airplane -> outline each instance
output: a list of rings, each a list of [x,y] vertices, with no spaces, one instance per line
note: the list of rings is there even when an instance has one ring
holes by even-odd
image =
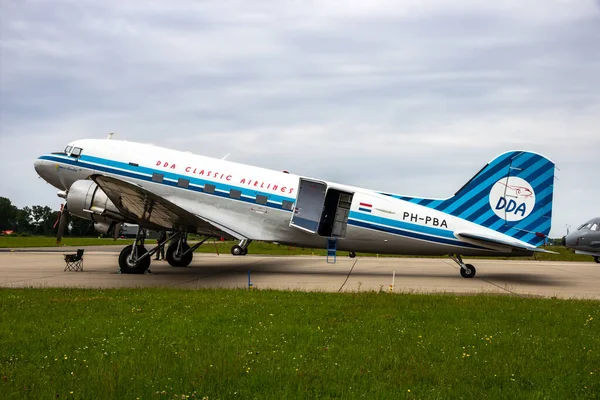
[[[588,255],[594,257],[595,263],[600,263],[600,217],[596,217],[580,226],[577,230],[563,237],[562,244],[568,248],[573,249],[576,254]]]
[[[33,163],[38,175],[60,191],[56,194],[66,201],[60,219],[57,240],[61,238],[70,214],[93,221],[97,230],[107,233],[119,223],[133,223],[141,226],[134,242],[122,250],[119,257],[120,273],[145,273],[150,265],[151,256],[170,240],[165,256],[170,265],[184,267],[191,263],[194,250],[210,237],[220,237],[238,242],[230,249],[233,255],[246,255],[252,239],[302,247],[349,251],[350,258],[358,252],[415,255],[447,255],[458,265],[462,278],[473,278],[477,272],[474,266],[463,262],[462,256],[526,256],[548,251],[538,247],[544,243],[551,227],[555,164],[540,154],[520,150],[503,153],[487,164],[452,196],[446,199],[420,198],[366,189],[293,174],[286,171],[276,171],[135,142],[109,139],[84,139],[70,142],[62,152],[44,154]],[[166,241],[146,250],[144,239],[146,229],[171,231]],[[202,234],[202,240],[192,246],[187,242],[189,233]]]

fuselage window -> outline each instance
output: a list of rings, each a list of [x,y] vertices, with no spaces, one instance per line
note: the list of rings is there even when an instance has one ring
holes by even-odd
[[[177,185],[182,188],[188,188],[189,186],[190,181],[188,179],[180,178],[178,179],[178,183]]]
[[[152,181],[158,183],[162,183],[163,181],[164,175],[162,174],[157,173],[153,173],[152,177]]]
[[[240,199],[241,197],[241,192],[240,190],[232,189],[230,191],[230,198],[236,199]]]
[[[256,198],[256,202],[257,204],[266,205],[268,200],[268,197],[263,195],[257,195]]]
[[[77,147],[74,147],[72,150],[70,155],[73,157],[77,158],[80,157],[81,153],[82,153],[82,149]]]
[[[290,201],[284,200],[282,203],[282,208],[286,210],[291,210],[293,209],[293,205],[294,203]]]
[[[214,193],[215,189],[215,186],[211,184],[205,184],[204,187],[204,192],[206,193],[210,193],[210,194]]]

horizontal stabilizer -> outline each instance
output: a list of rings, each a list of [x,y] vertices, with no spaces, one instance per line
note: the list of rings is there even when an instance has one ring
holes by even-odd
[[[479,245],[497,250],[509,248],[512,250],[532,252],[533,253],[542,253],[559,254],[555,252],[527,245],[526,243],[518,241],[509,241],[486,235],[479,233],[455,232],[456,237],[470,243]]]

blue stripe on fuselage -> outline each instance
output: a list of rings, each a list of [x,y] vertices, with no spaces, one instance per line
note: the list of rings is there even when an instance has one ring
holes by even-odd
[[[415,232],[398,229],[391,227],[371,224],[367,222],[349,219],[348,224],[359,227],[392,234],[400,236],[412,238],[440,244],[444,244],[454,246],[475,249],[490,250],[485,248],[456,240],[451,240],[443,238],[425,235]]]
[[[349,214],[349,218],[377,224],[385,225],[402,229],[414,231],[425,234],[455,239],[455,237],[451,231],[437,228],[424,226],[406,222],[372,215],[359,213],[355,211],[351,211]]]
[[[283,209],[281,202],[285,200],[294,203],[296,199],[272,194],[239,186],[224,184],[219,182],[201,179],[168,171],[139,166],[133,166],[127,163],[95,157],[87,155],[77,159],[66,156],[54,155],[43,155],[40,159],[76,166],[96,171],[104,172],[145,181],[156,184],[162,184],[175,188],[197,192],[243,202],[255,204],[255,197],[258,192],[269,197],[267,207],[290,212],[291,210]],[[456,246],[481,249],[485,248],[456,240],[451,231],[431,227],[427,227],[387,218],[379,217],[370,214],[351,211],[349,215],[351,219],[348,223],[355,226],[428,241]],[[229,189],[236,189],[242,191],[242,198],[238,199],[230,198]],[[213,184],[216,188],[215,193],[204,193],[203,188],[206,183]],[[190,185],[186,188],[178,186],[178,178],[190,180]],[[153,173],[160,173],[164,177],[161,183],[152,181]]]

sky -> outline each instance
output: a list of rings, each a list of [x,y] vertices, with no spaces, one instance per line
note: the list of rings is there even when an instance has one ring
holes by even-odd
[[[115,131],[114,139],[144,142],[219,158],[229,154],[228,160],[399,194],[438,198],[448,198],[484,165],[502,152],[519,149],[539,152],[557,164],[551,237],[559,237],[600,213],[600,0],[511,0],[488,2],[477,0],[220,0],[216,1],[80,0],[1,0],[0,9],[0,194],[20,207],[40,204],[58,208],[61,202],[55,189],[36,176],[32,162],[43,153],[62,150],[69,141],[84,138],[103,138]]]

